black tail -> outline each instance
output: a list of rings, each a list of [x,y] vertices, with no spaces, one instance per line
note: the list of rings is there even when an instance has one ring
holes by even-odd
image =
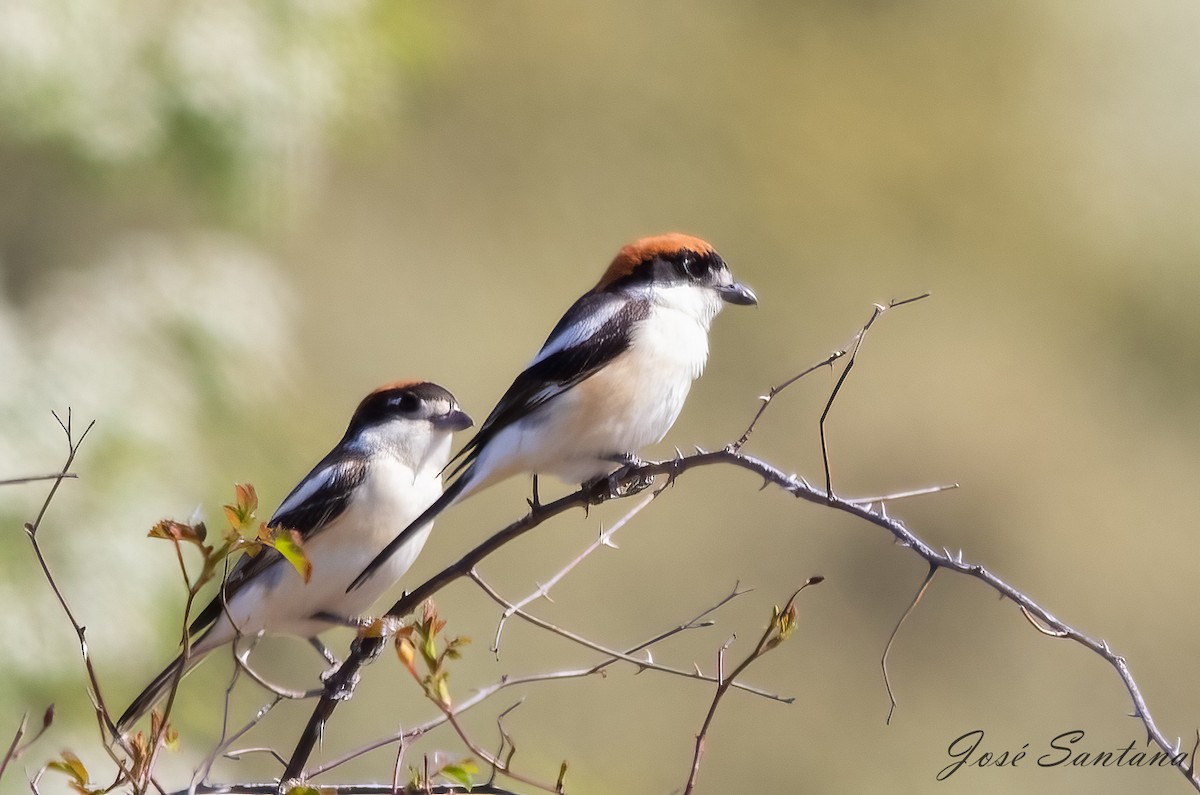
[[[117,732],[124,734],[161,699],[163,698],[182,676],[192,669],[205,655],[201,653],[192,655],[188,660],[185,668],[182,654],[174,660],[139,694],[116,722]]]
[[[471,472],[468,471],[464,476],[460,477],[444,490],[440,497],[398,534],[368,565],[345,590],[349,592],[359,587],[393,554],[399,549],[416,530],[433,521],[438,514],[455,502],[469,481]]]

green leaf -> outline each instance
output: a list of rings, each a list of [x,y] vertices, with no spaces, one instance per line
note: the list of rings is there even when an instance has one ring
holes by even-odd
[[[301,575],[306,584],[310,581],[312,573],[312,564],[303,546],[300,533],[295,530],[284,530],[275,534],[272,543],[275,549],[279,551],[296,569]]]
[[[89,779],[89,774],[79,757],[69,750],[63,750],[60,760],[51,761],[47,766],[49,769],[56,770],[65,774],[77,784],[82,786],[86,785]]]
[[[474,785],[473,776],[478,773],[478,767],[472,759],[465,759],[460,762],[443,767],[440,772],[442,776],[466,787],[470,788]]]

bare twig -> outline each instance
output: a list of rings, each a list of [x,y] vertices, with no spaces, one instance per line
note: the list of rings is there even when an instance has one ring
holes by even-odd
[[[596,675],[618,661],[619,657],[610,657],[586,668],[519,677],[505,676],[491,685],[478,689],[471,698],[456,703],[455,712],[460,715],[489,699],[503,690],[518,686],[551,681],[563,681]],[[313,769],[309,777],[315,777],[370,752],[394,743],[403,743],[420,737],[445,723],[445,716],[438,716],[430,721],[354,750]],[[710,626],[712,622],[705,618],[734,599],[749,592],[736,586],[732,592],[687,621],[663,632],[623,652],[624,656],[629,656],[688,630]]]
[[[24,713],[17,730],[6,752],[0,762],[0,777],[1,779],[10,761],[16,758],[18,754],[18,749],[26,731],[28,717],[28,713]]]
[[[521,705],[524,699],[518,701],[498,714],[496,718],[497,730],[501,738],[500,747],[496,754],[496,758],[503,757],[505,767],[510,766],[517,750],[516,743],[504,727],[504,719]],[[493,768],[487,784],[494,783],[497,770]],[[557,787],[561,789],[561,778]],[[509,752],[505,753],[506,747]]]
[[[889,724],[897,703],[891,683],[887,665],[888,658],[893,644],[901,627],[909,615],[913,612],[928,588],[938,570],[936,566],[930,565],[928,574],[910,603],[893,628],[881,657],[881,665],[884,681],[890,704],[885,723]]]
[[[0,479],[0,486],[15,485],[44,481],[59,481],[63,479],[75,479],[79,477],[76,473],[62,472],[57,473],[5,479]]]
[[[78,621],[65,596],[53,575],[38,540],[38,535],[45,517],[63,481],[71,476],[70,469],[84,440],[95,425],[95,421],[89,422],[77,438],[74,433],[72,410],[68,408],[65,422],[57,413],[51,412],[66,436],[68,451],[66,459],[58,475],[53,478],[53,482],[33,522],[25,523],[24,528],[45,579],[74,630],[87,675],[88,692],[102,737],[106,738],[113,732],[111,719],[103,698],[97,674],[91,657],[84,626]],[[108,743],[104,742],[105,751],[123,776],[129,776],[131,772],[127,763]],[[128,753],[130,749],[123,743],[123,749]]]
[[[498,623],[491,650],[498,656],[501,636],[508,618],[519,612],[528,604],[540,598],[548,598],[549,590],[591,554],[601,547],[612,546],[611,540],[614,535],[662,492],[661,488],[648,493],[629,511],[609,528],[602,531],[598,538],[564,567],[550,578],[533,593],[514,603],[498,600],[505,609]],[[473,570],[471,574],[472,579],[486,589],[477,572]]]
[[[953,483],[903,491],[885,495],[860,498],[847,499],[847,501],[856,504],[865,505],[869,507],[874,503],[884,503],[944,492],[960,488],[958,483]]]
[[[536,617],[522,610],[516,608],[508,602],[476,573],[473,569],[469,576],[486,594],[506,610],[506,614],[515,615],[536,626],[592,650],[607,655],[611,658],[604,666],[610,665],[616,661],[623,661],[631,664],[642,670],[652,670],[685,678],[716,683],[721,678],[707,676],[695,670],[679,669],[658,664],[649,659],[644,660],[603,646],[573,632]],[[785,697],[739,682],[733,682],[734,687],[768,699],[785,703],[792,703],[795,697]]]
[[[203,764],[197,767],[193,774],[193,788],[201,782],[207,783],[209,774],[218,757],[232,755],[228,751],[229,747],[246,735],[249,731],[259,724],[262,718],[283,700],[283,696],[276,692],[273,699],[258,710],[256,714],[239,729],[232,734],[228,732],[227,720],[223,721],[222,732],[217,744],[208,754]],[[273,750],[272,754],[283,764],[287,763]],[[247,749],[238,753],[248,753],[252,749]],[[228,690],[226,696],[228,702]]]
[[[692,764],[683,795],[689,795],[693,792],[703,753],[707,734],[722,699],[738,676],[757,660],[787,638],[794,625],[795,616],[794,603],[801,592],[808,587],[819,583],[824,579],[817,576],[810,578],[795,591],[782,609],[777,608],[758,642],[744,660],[735,667],[729,677],[724,676],[724,657],[734,638],[726,642],[718,651],[718,686],[696,739]]]
[[[826,493],[829,497],[833,497],[828,449],[826,439],[826,419],[842,386],[856,362],[857,356],[869,330],[880,317],[888,310],[924,299],[931,294],[927,292],[917,296],[900,300],[892,300],[888,305],[876,304],[870,318],[856,334],[849,348],[849,358],[834,386],[819,420],[820,437],[825,478]]]
[[[819,369],[829,366],[847,354],[848,350],[842,349],[831,354],[824,360],[807,368],[776,386],[772,386],[766,395],[759,396],[760,405],[756,413],[739,439],[731,445],[732,449],[739,450],[748,442],[759,420],[763,415],[768,407],[778,395],[800,379]]]

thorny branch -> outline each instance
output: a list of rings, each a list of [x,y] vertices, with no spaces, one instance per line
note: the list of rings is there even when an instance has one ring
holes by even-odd
[[[898,520],[886,515],[886,500],[865,501],[843,498],[833,493],[827,455],[825,490],[815,488],[803,480],[742,451],[765,407],[781,391],[798,379],[794,378],[769,392],[741,439],[721,450],[679,457],[666,461],[645,463],[629,472],[630,479],[666,475],[670,484],[692,469],[719,464],[731,465],[754,473],[767,485],[774,486],[802,500],[837,510],[883,529],[929,564],[931,571],[945,570],[977,579],[1015,604],[1038,630],[1053,637],[1071,640],[1107,661],[1113,667],[1133,702],[1132,716],[1142,721],[1150,741],[1172,756],[1181,751],[1181,739],[1171,744],[1157,725],[1125,659],[1102,640],[1097,640],[1067,624],[1022,592],[987,569],[947,550],[936,551]],[[387,614],[403,618],[424,600],[450,583],[469,575],[473,568],[492,552],[544,522],[572,508],[586,506],[619,496],[603,488],[582,489],[550,503],[532,505],[527,515],[498,532],[397,602]],[[378,654],[381,642],[374,638],[356,640],[351,655],[326,683],[326,689],[290,759],[284,781],[301,778],[321,730],[334,711],[338,701],[349,696],[349,689],[363,663]],[[838,380],[821,417],[822,446],[825,442],[824,422],[868,330],[887,309],[920,300],[924,295],[878,307],[850,345],[850,360]],[[1193,762],[1178,767],[1193,788],[1200,792],[1200,783]],[[804,373],[811,372],[845,355],[839,352]]]
[[[636,666],[640,670],[653,670],[687,678],[713,682],[718,680],[702,674],[698,669],[689,671],[656,664],[648,652],[645,661],[603,646],[576,633],[539,618],[523,609],[538,598],[549,598],[549,590],[587,557],[601,547],[613,546],[612,537],[644,508],[666,490],[664,486],[654,490],[638,501],[633,508],[600,534],[597,539],[531,594],[516,602],[507,600],[480,575],[477,569],[472,569],[469,575],[471,580],[503,609],[492,647],[492,652],[498,652],[501,634],[508,619],[514,615],[533,625],[592,650],[608,655],[612,660],[605,665],[618,661],[624,661]],[[772,700],[791,704],[795,698],[781,696],[735,681],[732,686]],[[719,606],[744,593],[735,586],[734,590]],[[683,628],[699,626],[693,622]]]
[[[1149,741],[1171,756],[1180,755],[1182,740],[1170,743],[1156,723],[1125,659],[1107,644],[1072,627],[995,574],[947,550],[937,551],[886,512],[886,502],[906,495],[864,499],[846,499],[833,493],[824,425],[836,397],[851,370],[866,333],[887,309],[920,300],[922,296],[879,306],[847,347],[768,391],[742,436],[724,449],[643,464],[628,473],[631,482],[666,474],[666,487],[694,468],[722,464],[747,470],[762,479],[763,487],[774,486],[804,501],[841,511],[883,529],[929,564],[929,572],[896,631],[926,591],[937,571],[944,570],[974,578],[1015,604],[1034,629],[1050,637],[1071,640],[1105,660],[1111,665],[1134,703],[1131,715],[1143,724]],[[821,415],[821,435],[825,472],[824,491],[743,451],[759,419],[776,396],[804,375],[849,356]],[[528,514],[501,530],[394,604],[388,615],[402,617],[453,581],[471,576],[475,566],[497,549],[561,513],[623,496],[619,484],[611,490],[605,481],[546,504],[533,504]],[[340,700],[349,697],[361,666],[377,655],[383,643],[378,637],[356,639],[349,658],[326,681],[324,691],[292,755],[281,783],[238,787],[241,792],[266,794],[280,790],[302,775],[324,725]],[[63,480],[75,476],[69,469],[92,424],[75,438],[69,411],[65,422],[55,414],[68,439],[69,455],[59,474],[0,481],[0,485],[46,479],[54,481],[36,519],[24,526],[44,575],[76,633],[88,674],[89,691],[103,735],[110,728],[82,626],[76,619],[52,575],[36,538],[43,519]],[[458,714],[500,690],[519,683],[590,675],[622,657],[615,656],[593,668],[520,678],[505,678],[457,706]],[[375,795],[389,790],[386,786],[339,787],[347,795]],[[1195,790],[1200,791],[1194,758],[1178,768]],[[448,719],[443,716],[404,733],[404,739],[414,738]],[[128,763],[106,745],[106,749],[123,776],[130,778]],[[22,728],[0,767],[14,759]],[[895,632],[884,654],[885,676],[892,708],[896,705],[886,675],[886,660]],[[313,776],[342,763],[340,759],[310,771]],[[202,785],[193,789],[200,794],[229,788]],[[722,669],[717,679],[731,687],[733,677],[726,678]],[[463,791],[455,786],[432,789],[444,793]],[[487,786],[474,792],[502,792]],[[644,644],[625,653],[626,657],[650,644]],[[691,621],[679,629],[697,625]]]
[[[549,599],[549,590],[560,581],[586,558],[598,549],[605,546],[614,546],[611,541],[612,537],[647,505],[662,493],[661,488],[651,492],[644,497],[629,511],[609,528],[601,532],[598,538],[564,567],[544,583],[540,584],[534,593],[514,603],[510,603],[493,596],[505,609],[498,623],[491,650],[498,655],[501,637],[508,618],[521,612],[524,607],[537,599],[544,598]],[[489,590],[476,571],[472,569],[471,578],[486,591]]]
[[[562,681],[589,677],[602,672],[625,657],[629,657],[679,634],[690,630],[712,626],[709,616],[732,600],[750,591],[736,586],[733,591],[689,620],[656,635],[620,653],[613,652],[606,658],[586,668],[515,677],[506,675],[492,685],[477,689],[473,696],[456,704],[455,714],[462,714],[505,689],[539,682]],[[370,752],[394,743],[403,743],[414,740],[445,723],[445,716],[438,716],[428,722],[412,727],[393,736],[381,739],[343,755],[309,771],[310,778],[323,774],[334,768]],[[779,699],[790,703],[793,699]]]
[[[514,607],[472,570],[470,577],[486,594],[512,615],[516,615],[531,624],[585,647],[609,656],[613,662],[620,661],[629,663],[641,670],[652,670],[685,678],[716,683],[720,681],[719,677],[706,676],[698,670],[687,670],[674,668],[656,663],[651,659],[638,659],[629,654],[616,651],[605,647],[575,633],[546,621]],[[771,700],[786,703],[794,703],[794,697],[784,697],[741,682],[730,682],[734,687]]]

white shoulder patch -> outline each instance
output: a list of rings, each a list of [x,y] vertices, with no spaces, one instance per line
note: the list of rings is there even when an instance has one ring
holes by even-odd
[[[277,509],[272,516],[269,524],[274,522],[278,517],[294,511],[319,492],[330,487],[334,479],[335,473],[338,465],[334,463],[324,467],[318,471],[312,473],[299,484],[294,489]]]
[[[605,304],[567,326],[546,342],[543,347],[528,365],[532,366],[561,351],[579,346],[589,339],[623,307],[622,301],[614,301]]]

